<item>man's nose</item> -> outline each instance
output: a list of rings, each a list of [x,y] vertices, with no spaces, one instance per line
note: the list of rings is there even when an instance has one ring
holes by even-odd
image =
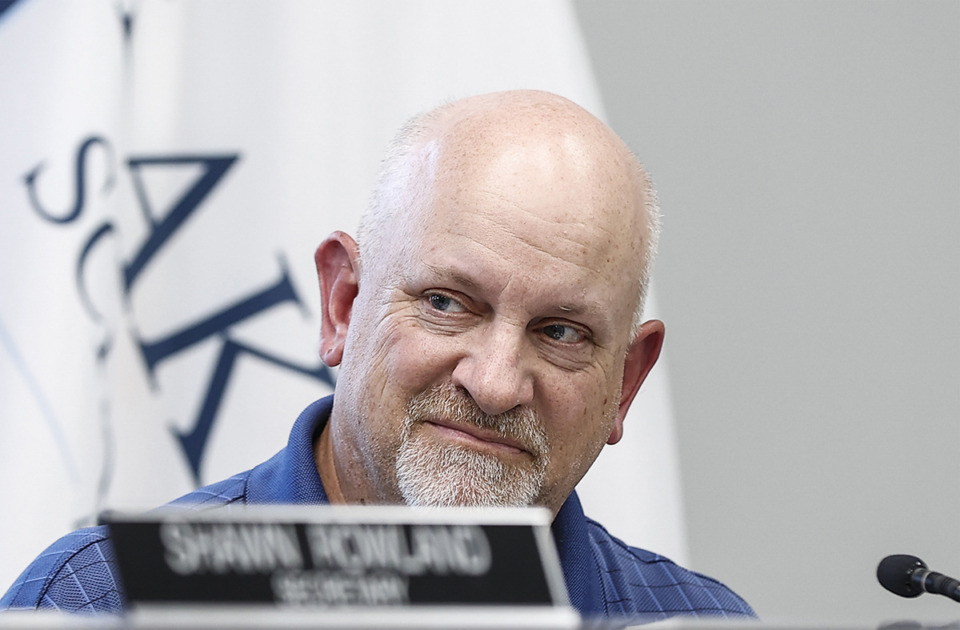
[[[526,355],[533,350],[527,346],[526,333],[521,327],[504,323],[493,323],[484,329],[474,331],[474,337],[467,342],[469,346],[453,371],[453,383],[466,389],[477,404],[486,414],[495,415],[508,411],[517,406],[532,403],[534,390],[533,376]]]

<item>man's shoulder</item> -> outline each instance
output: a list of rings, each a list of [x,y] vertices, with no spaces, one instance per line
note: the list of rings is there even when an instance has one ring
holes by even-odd
[[[712,578],[684,568],[664,556],[639,548],[630,546],[612,535],[601,525],[587,518],[587,528],[591,545],[601,573],[600,577],[607,609],[606,614],[610,616],[628,616],[640,613],[664,617],[679,615],[718,616],[754,616],[754,612],[744,600],[722,583]]]
[[[63,536],[44,551],[26,568],[0,600],[0,610],[33,609],[52,609],[75,613],[120,613],[124,605],[124,598],[108,528],[103,525],[76,530]],[[246,503],[248,471],[195,490],[166,505],[189,510],[202,510]]]
[[[221,481],[197,489],[172,501],[164,507],[174,507],[198,510],[246,503],[249,478],[252,470],[248,470]]]
[[[116,561],[106,526],[99,526],[76,530],[64,536],[52,544],[29,565],[0,600],[0,610],[33,609],[53,609],[75,613],[119,613],[123,606],[123,594],[116,575]]]

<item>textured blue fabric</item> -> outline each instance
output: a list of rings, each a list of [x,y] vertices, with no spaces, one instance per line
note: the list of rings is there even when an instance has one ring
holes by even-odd
[[[718,581],[690,571],[657,554],[630,546],[611,536],[601,525],[585,517],[577,493],[573,493],[558,513],[552,527],[571,603],[585,618],[608,617],[638,621],[651,621],[679,615],[753,617],[753,611],[742,599]],[[80,613],[120,613],[124,607],[123,592],[117,575],[114,553],[105,526],[74,531],[54,543],[26,569],[0,600],[0,609],[52,609]],[[287,446],[271,459],[250,470],[187,494],[169,505],[199,510],[235,505],[258,504],[321,504],[329,502],[313,460],[312,444],[326,422],[332,407],[332,396],[313,403],[297,418]]]

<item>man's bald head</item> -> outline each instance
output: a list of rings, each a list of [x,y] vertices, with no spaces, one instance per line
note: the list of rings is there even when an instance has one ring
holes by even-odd
[[[428,204],[429,189],[440,179],[454,184],[460,178],[475,182],[477,171],[497,163],[502,170],[507,160],[537,161],[547,170],[561,162],[569,168],[557,175],[552,191],[532,191],[536,194],[557,193],[557,206],[563,206],[562,187],[575,186],[595,189],[595,202],[583,207],[556,207],[557,212],[578,215],[584,221],[597,222],[610,230],[610,239],[630,252],[627,272],[636,276],[638,290],[633,321],[634,334],[639,328],[659,233],[660,219],[655,190],[644,168],[621,139],[601,121],[571,101],[551,93],[525,90],[480,95],[448,103],[410,120],[395,137],[382,164],[376,188],[361,221],[358,240],[362,257],[368,264],[386,249],[386,236],[418,229],[417,210]]]

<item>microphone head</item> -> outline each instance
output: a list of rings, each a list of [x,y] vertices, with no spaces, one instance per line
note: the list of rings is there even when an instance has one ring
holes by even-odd
[[[903,597],[910,598],[917,597],[924,592],[914,586],[912,578],[914,572],[918,569],[926,569],[927,565],[917,557],[909,555],[898,554],[885,557],[879,564],[877,570],[877,579],[884,588],[893,593]]]

